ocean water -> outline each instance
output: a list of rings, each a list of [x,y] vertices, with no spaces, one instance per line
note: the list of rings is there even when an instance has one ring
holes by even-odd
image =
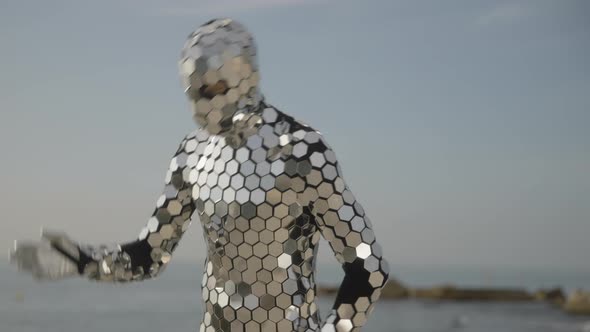
[[[40,283],[4,264],[0,266],[0,332],[103,332],[198,331],[200,320],[200,283],[201,277],[199,264],[185,264],[173,262],[159,278],[140,283],[124,284],[102,284],[79,279]],[[543,303],[467,303],[408,300],[394,301],[383,300],[378,305],[363,331],[380,332],[435,332],[454,331],[477,332],[522,332],[567,331],[590,332],[590,317],[572,316]],[[505,270],[493,269],[494,273],[486,278],[486,270],[476,269],[405,267],[395,267],[397,277],[418,285],[429,285],[447,282],[477,286],[503,285],[524,286],[532,289],[543,286],[562,285],[572,289],[582,287],[590,289],[590,274],[578,271],[557,273],[549,268],[545,271]],[[321,265],[318,277],[320,282],[333,284],[342,276],[337,267]],[[328,297],[319,297],[320,312],[325,313],[331,307],[333,299]]]

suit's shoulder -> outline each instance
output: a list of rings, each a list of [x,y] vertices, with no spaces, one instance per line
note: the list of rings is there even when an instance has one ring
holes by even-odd
[[[188,141],[193,140],[197,142],[202,142],[207,141],[210,136],[210,135],[205,129],[201,128],[197,128],[188,134],[184,137],[183,141]]]
[[[194,130],[185,136],[182,140],[177,150],[177,154],[183,153],[190,154],[196,151],[204,149],[204,144],[201,144],[207,142],[210,136],[210,135],[205,129],[199,128]]]
[[[336,157],[334,152],[322,133],[306,123],[298,120],[288,114],[284,113],[273,107],[266,107],[263,112],[263,117],[264,123],[261,132],[264,139],[266,134],[270,136],[276,135],[280,146],[283,152],[282,156],[286,160],[294,158],[291,162],[311,162],[312,166],[321,166],[322,161],[336,163]]]
[[[324,140],[322,133],[305,122],[297,119],[290,115],[279,110],[275,107],[267,104],[262,113],[263,122],[265,125],[269,125],[275,128],[275,132],[280,135],[287,135],[291,136],[294,142],[303,140],[309,143],[317,143]]]

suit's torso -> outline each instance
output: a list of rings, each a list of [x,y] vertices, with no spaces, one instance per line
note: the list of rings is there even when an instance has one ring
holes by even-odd
[[[306,204],[313,197],[305,197],[312,169],[311,158],[315,150],[322,152],[325,147],[318,132],[271,108],[267,108],[260,116],[255,131],[248,133],[249,137],[227,136],[210,136],[198,131],[184,142],[184,153],[176,157],[178,163],[186,163],[188,176],[207,247],[207,257],[202,284],[202,292],[205,308],[202,326],[203,331],[314,331],[319,327],[318,311],[315,302],[314,260],[320,235],[310,209]]]

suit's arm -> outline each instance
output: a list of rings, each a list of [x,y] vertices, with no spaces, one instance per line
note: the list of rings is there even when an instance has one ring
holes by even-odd
[[[80,246],[80,257],[78,261],[79,272],[91,279],[102,281],[128,281],[141,280],[157,276],[168,264],[175,249],[183,234],[189,226],[195,206],[192,196],[192,187],[190,183],[190,171],[197,163],[195,150],[206,137],[198,132],[186,137],[183,141],[172,159],[166,175],[164,190],[158,199],[153,213],[146,226],[141,231],[137,240],[122,244],[109,247],[105,246]]]
[[[310,155],[311,171],[307,176],[307,183],[311,186],[307,190],[313,191],[312,196],[317,198],[309,202],[322,236],[328,241],[337,259],[341,263],[344,270],[345,276],[340,287],[332,310],[325,321],[322,331],[357,331],[364,325],[388,278],[389,268],[382,255],[381,247],[377,242],[372,226],[361,205],[357,200],[345,182],[334,152],[325,143],[314,145],[314,152]]]

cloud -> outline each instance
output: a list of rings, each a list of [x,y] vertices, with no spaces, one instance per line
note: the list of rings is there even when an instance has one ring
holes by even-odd
[[[487,25],[503,23],[508,23],[512,22],[528,17],[532,15],[532,8],[521,3],[517,2],[508,3],[502,4],[493,8],[481,16],[477,19],[477,23],[483,25]]]
[[[155,15],[174,16],[217,15],[232,12],[232,13],[257,9],[313,4],[319,3],[326,0],[197,0],[174,0],[165,2],[161,1],[151,1],[151,6],[147,7],[148,12]],[[141,7],[146,8],[146,3],[143,1]]]

